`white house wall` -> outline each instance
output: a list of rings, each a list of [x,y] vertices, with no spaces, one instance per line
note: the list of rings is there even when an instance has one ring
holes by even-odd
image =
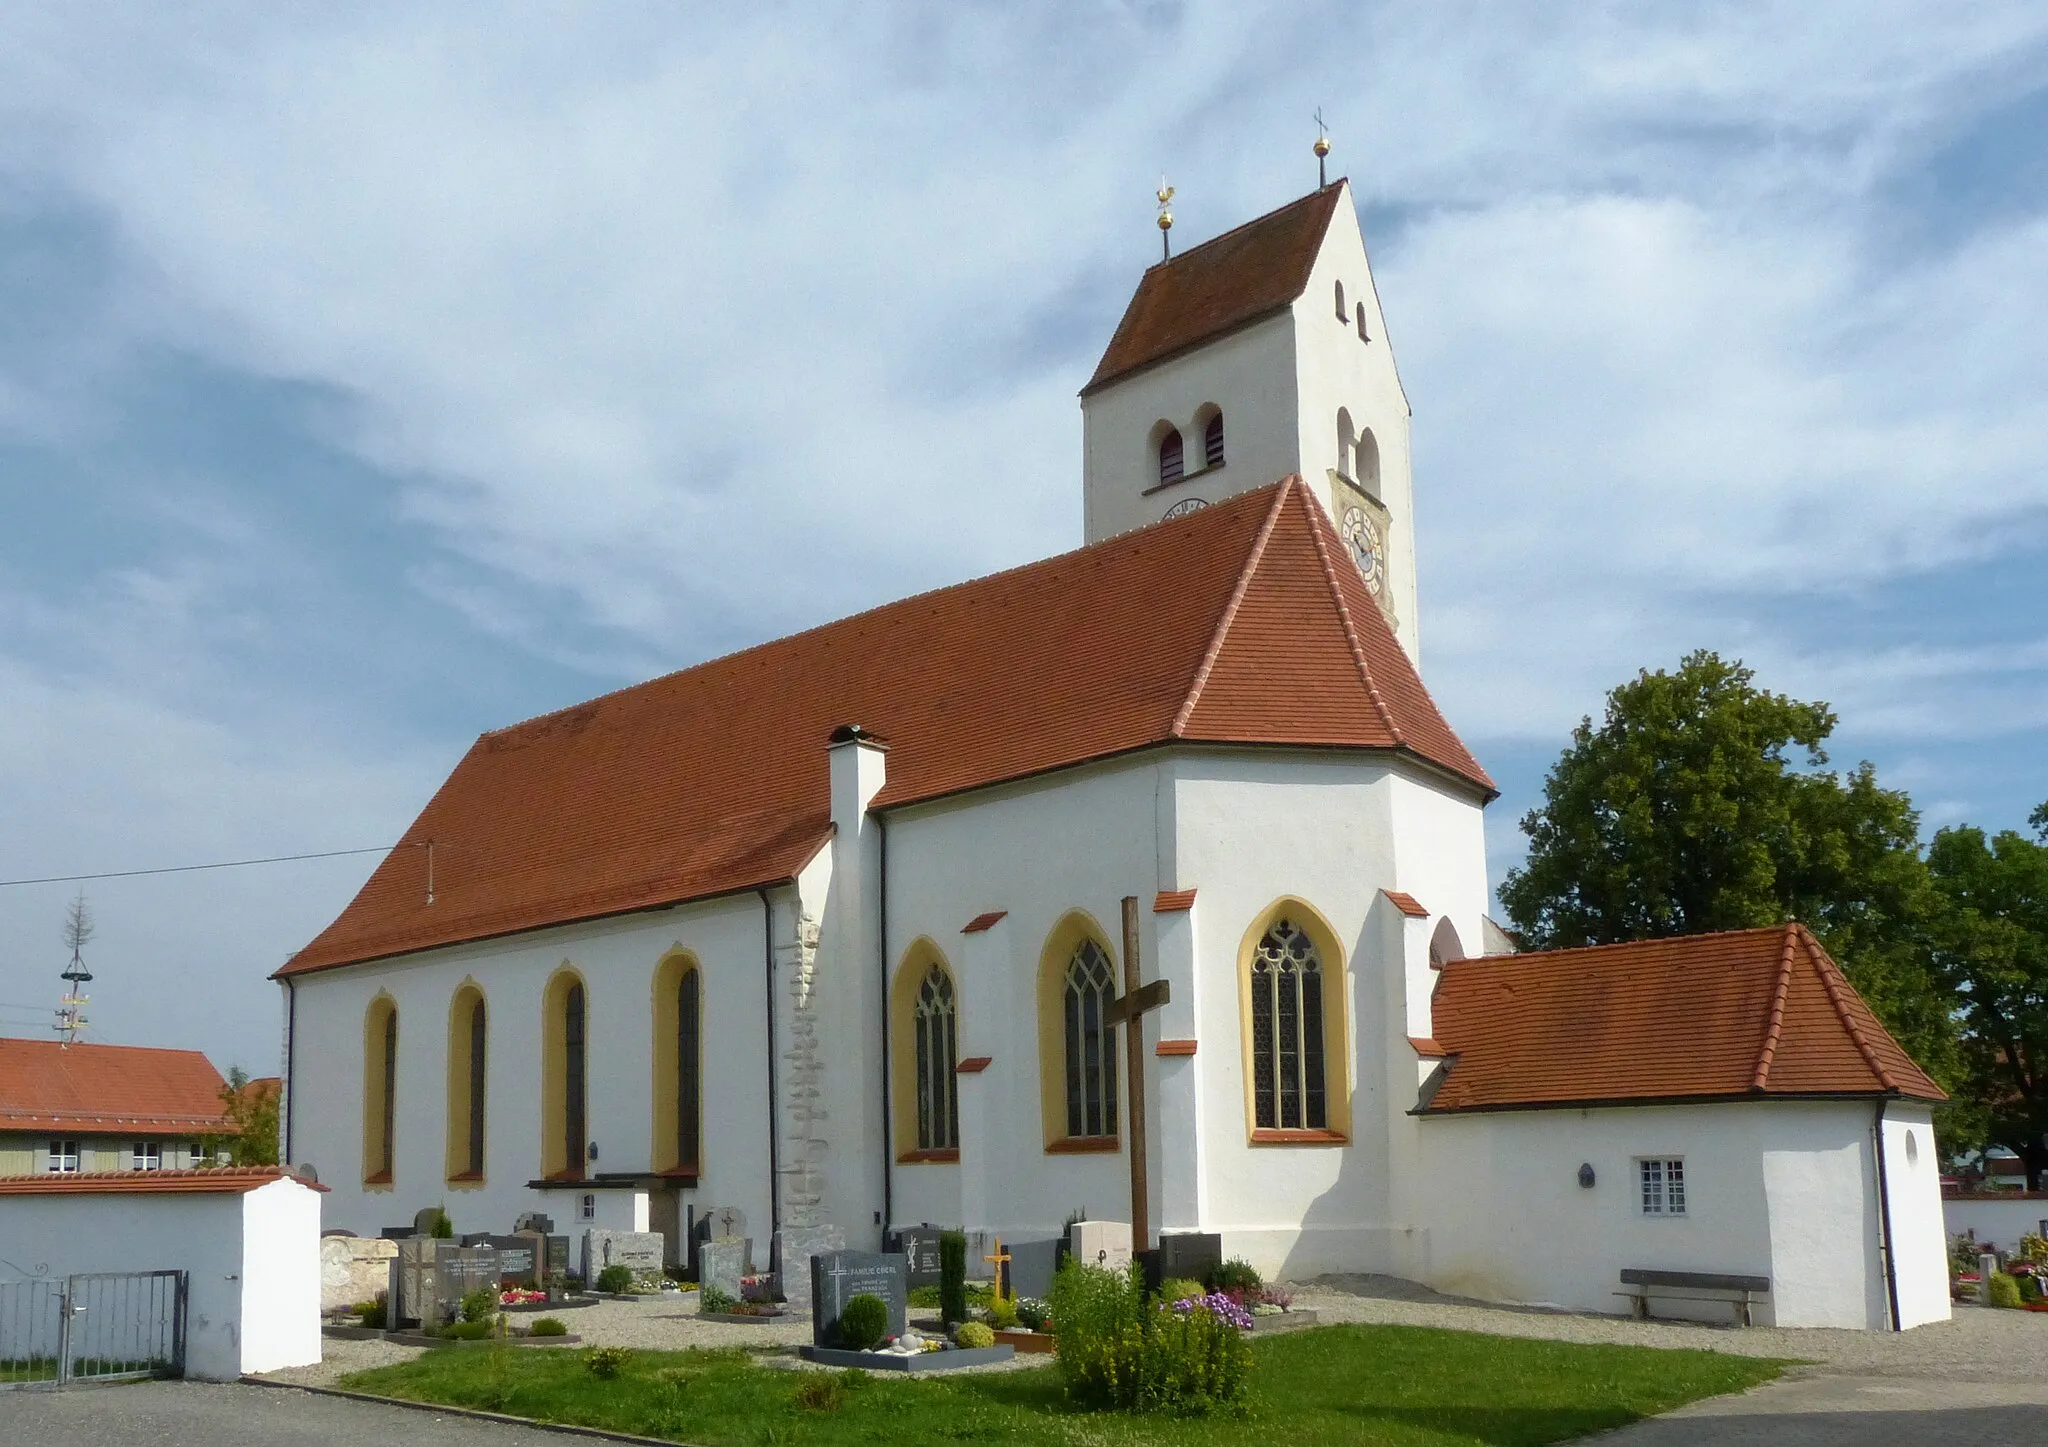
[[[750,894],[323,971],[297,979],[292,1146],[294,1160],[312,1164],[332,1193],[327,1199],[328,1224],[366,1234],[410,1222],[421,1207],[443,1204],[458,1232],[508,1231],[519,1214],[537,1210],[553,1217],[558,1231],[574,1233],[580,1191],[531,1189],[540,1174],[542,1135],[542,1001],[547,982],[564,963],[576,967],[586,984],[589,1031],[587,1112],[589,1139],[600,1148],[593,1172],[649,1171],[652,1167],[652,991],[654,974],[669,951],[680,947],[697,957],[702,975],[702,1174],[686,1203],[740,1208],[765,1246],[769,1201],[763,905]],[[485,1180],[479,1185],[450,1184],[446,1177],[446,1046],[450,1001],[467,980],[482,988],[488,1012]],[[390,993],[400,1013],[394,1180],[390,1187],[363,1185],[364,1014],[379,991]]]
[[[1756,1316],[1761,1324],[1883,1329],[1888,1323],[1877,1223],[1871,1103],[1742,1102],[1716,1105],[1510,1111],[1427,1118],[1421,1122],[1424,1169],[1436,1183],[1426,1283],[1448,1293],[1601,1312],[1621,1311],[1619,1270],[1637,1268],[1768,1275],[1774,1290]],[[1635,1162],[1642,1157],[1683,1157],[1688,1209],[1683,1217],[1648,1217],[1641,1213]],[[1579,1185],[1580,1164],[1594,1166],[1594,1187]],[[1725,1307],[1707,1305],[1694,1314],[1725,1319]],[[1915,1287],[1916,1310],[1929,1319]]]
[[[1949,1319],[1951,1313],[1946,1232],[1930,1109],[1924,1106],[1894,1102],[1887,1107],[1885,1122],[1886,1178],[1890,1208],[1890,1229],[1898,1298],[1898,1323],[1902,1328]]]

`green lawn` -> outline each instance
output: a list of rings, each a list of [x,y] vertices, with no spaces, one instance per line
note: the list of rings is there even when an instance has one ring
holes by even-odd
[[[1054,1368],[914,1380],[875,1373],[845,1393],[843,1404],[829,1411],[804,1410],[794,1400],[802,1374],[763,1368],[744,1351],[636,1352],[617,1379],[602,1382],[585,1369],[581,1350],[468,1347],[434,1350],[416,1361],[347,1376],[346,1389],[667,1438],[708,1447],[756,1447],[760,1444],[840,1444],[1065,1443],[1086,1447],[1157,1443],[1180,1447],[1232,1443],[1473,1444],[1502,1447],[1549,1443],[1621,1425],[1701,1397],[1740,1390],[1775,1377],[1784,1363],[1710,1352],[1569,1344],[1408,1327],[1337,1326],[1257,1340],[1252,1399],[1245,1416],[1187,1419],[1078,1412],[1065,1405]]]

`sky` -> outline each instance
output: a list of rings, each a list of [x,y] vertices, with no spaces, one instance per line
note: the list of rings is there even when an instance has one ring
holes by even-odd
[[[1081,387],[1157,246],[1152,190],[1170,177],[1183,248],[1311,190],[1317,108],[1353,187],[1413,417],[1424,678],[1503,789],[1487,816],[1496,882],[1570,728],[1630,676],[1706,646],[1746,660],[1766,687],[1835,706],[1837,763],[1869,759],[1938,826],[2021,827],[2048,781],[2048,16],[2038,3],[1797,2],[1703,6],[1102,4],[681,7],[661,4],[51,6],[0,0],[0,854],[0,881],[372,847],[394,841],[476,734],[832,617],[1079,545]],[[220,1065],[274,1073],[281,1043],[275,968],[344,906],[377,857],[94,881],[92,1039],[202,1048]],[[70,884],[0,887],[0,1033],[47,1035]]]

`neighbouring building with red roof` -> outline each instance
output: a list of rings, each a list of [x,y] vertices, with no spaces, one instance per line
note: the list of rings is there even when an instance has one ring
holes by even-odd
[[[225,1082],[205,1056],[196,1051],[0,1037],[0,1176],[184,1169],[213,1159],[203,1140],[227,1131],[221,1093]]]
[[[279,972],[287,1008],[286,1152],[328,1184],[327,1223],[367,1233],[444,1203],[460,1231],[508,1230],[520,1214],[664,1234],[675,1257],[693,1218],[729,1206],[777,1248],[788,1289],[821,1239],[875,1247],[891,1225],[958,1223],[1018,1241],[1052,1236],[1075,1209],[1159,1234],[1204,1231],[1272,1277],[1380,1271],[1483,1297],[1617,1311],[1623,1273],[1751,1280],[1760,1319],[1788,1325],[1907,1326],[1948,1314],[1930,1105],[1941,1093],[1896,1045],[1812,937],[1798,926],[1556,954],[1521,954],[1489,919],[1482,813],[1497,791],[1422,682],[1408,414],[1348,186],[1342,181],[1147,270],[1082,399],[1084,547],[835,622],[481,736],[348,907]]]

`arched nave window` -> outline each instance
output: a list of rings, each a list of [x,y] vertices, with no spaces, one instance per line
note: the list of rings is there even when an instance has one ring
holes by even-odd
[[[588,1005],[584,981],[574,970],[564,967],[550,980],[544,999],[543,1042],[543,1126],[542,1159],[544,1176],[579,1180],[585,1174],[588,1144],[587,1111]]]
[[[661,1173],[693,1180],[702,1172],[702,973],[693,957],[678,950],[666,958],[655,974],[653,1008],[655,1037],[653,1042],[654,1080],[652,1159]]]
[[[1180,481],[1185,475],[1183,438],[1178,428],[1169,428],[1159,439],[1157,453],[1159,481],[1162,485]]]
[[[956,1161],[961,1143],[956,1068],[958,1064],[958,1002],[953,974],[934,942],[922,936],[909,947],[895,975],[890,1001],[893,1126],[900,1161]]]
[[[1313,912],[1296,902],[1282,902],[1247,934],[1242,973],[1249,1116],[1254,1142],[1338,1143],[1348,1128],[1348,1081],[1341,959],[1334,936]]]
[[[382,992],[373,999],[365,1014],[363,1069],[363,1177],[365,1185],[391,1185],[395,1168],[395,1110],[398,1031],[398,1012],[394,999]]]
[[[1067,1133],[1070,1138],[1113,1137],[1118,1133],[1116,1063],[1114,1053],[1115,1027],[1106,1021],[1107,1008],[1117,995],[1113,969],[1106,951],[1093,939],[1083,939],[1074,950],[1064,975],[1062,994]]]
[[[482,990],[472,982],[465,982],[451,1001],[448,1032],[447,1129],[446,1174],[450,1183],[482,1183],[485,1172],[488,1013]]]

